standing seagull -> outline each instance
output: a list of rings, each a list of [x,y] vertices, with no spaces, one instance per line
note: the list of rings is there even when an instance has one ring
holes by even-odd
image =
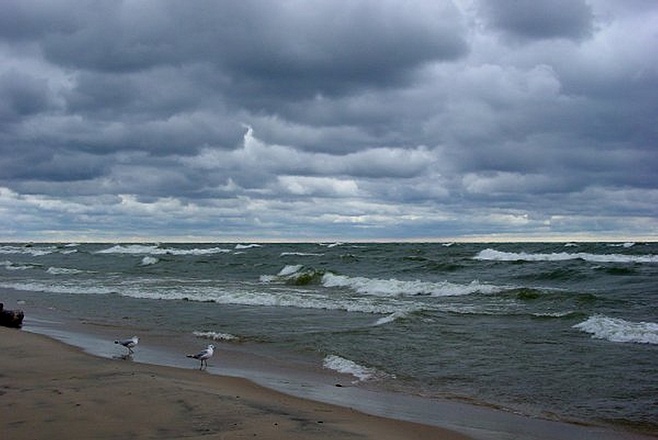
[[[136,336],[131,337],[133,338],[122,340],[115,340],[114,342],[115,344],[119,344],[127,348],[128,350],[128,355],[132,354],[134,353],[132,349],[133,348],[138,344],[139,340],[140,339]]]
[[[198,353],[194,355],[187,355],[188,358],[192,358],[200,360],[200,371],[205,367],[207,368],[207,359],[213,356],[214,352],[214,345],[210,344],[207,348]]]

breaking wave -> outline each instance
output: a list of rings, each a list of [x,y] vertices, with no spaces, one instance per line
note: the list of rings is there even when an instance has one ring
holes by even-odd
[[[399,319],[403,319],[407,317],[409,314],[409,312],[405,312],[399,311],[390,314],[379,319],[374,323],[374,326],[378,326],[388,324],[394,322]]]
[[[467,284],[459,284],[446,281],[438,282],[432,282],[415,280],[411,281],[394,279],[379,279],[363,277],[351,277],[326,273],[322,278],[322,285],[326,287],[333,287],[348,288],[360,294],[367,295],[387,297],[412,296],[430,296],[434,297],[467,295],[477,293],[496,293],[507,289],[503,287],[481,283],[475,280]]]
[[[50,267],[49,267],[46,272],[52,275],[71,275],[83,273],[86,273],[87,271],[72,268]]]
[[[262,247],[258,244],[237,244],[235,247],[236,250],[242,250],[246,249]]]
[[[106,249],[96,251],[97,254],[122,254],[145,255],[176,255],[180,256],[191,255],[207,255],[233,252],[229,249],[217,247],[209,248],[198,248],[186,249],[166,247],[168,248],[162,248],[158,245],[146,245],[135,244],[131,245],[116,245]]]
[[[402,297],[425,296],[437,297],[450,296],[460,296],[478,293],[489,294],[501,292],[510,288],[483,283],[477,280],[464,284],[454,283],[446,281],[435,282],[415,280],[383,279],[363,277],[351,277],[306,267],[302,265],[287,265],[279,271],[278,275],[261,275],[260,281],[266,283],[279,281],[287,284],[302,285],[320,285],[327,288],[339,288],[348,289],[358,294],[363,295],[385,297]]]
[[[7,270],[27,270],[36,268],[38,266],[21,264],[16,264],[8,260],[7,260],[0,262],[0,267],[4,267]]]
[[[146,266],[153,265],[157,264],[159,261],[157,258],[150,256],[146,256],[142,259],[141,264],[142,266]]]
[[[654,344],[658,344],[658,323],[646,322],[634,322],[628,321],[618,318],[612,318],[602,315],[594,315],[585,321],[575,325],[574,327],[592,335],[593,338],[600,339],[604,339],[612,342]]]
[[[473,259],[479,260],[502,261],[557,261],[580,260],[599,263],[658,263],[658,255],[635,255],[613,254],[570,253],[569,252],[549,253],[504,252],[489,248],[479,252]]]
[[[231,334],[218,332],[208,331],[193,331],[193,335],[199,338],[208,339],[216,341],[223,341],[234,342],[240,339],[236,336]]]
[[[382,373],[375,369],[360,365],[355,362],[336,355],[329,355],[323,359],[323,367],[337,372],[343,374],[347,374],[355,377],[359,381],[367,381],[384,376]]]
[[[36,257],[47,255],[58,251],[57,246],[38,246],[26,245],[22,246],[10,245],[4,245],[0,247],[0,254],[17,254],[28,255]],[[75,252],[73,249],[71,252]]]

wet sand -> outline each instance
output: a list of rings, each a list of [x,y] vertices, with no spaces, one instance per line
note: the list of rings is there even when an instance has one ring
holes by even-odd
[[[366,439],[381,440],[410,439],[457,440],[469,437],[442,428],[372,416],[351,409],[290,396],[257,385],[245,379],[220,376],[199,371],[95,357],[80,350],[44,336],[13,329],[0,328],[0,423],[3,439],[61,439],[80,438],[113,439],[181,438],[232,439]]]

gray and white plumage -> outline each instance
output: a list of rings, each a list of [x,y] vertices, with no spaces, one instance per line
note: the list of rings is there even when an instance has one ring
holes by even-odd
[[[136,335],[131,338],[122,340],[115,340],[114,343],[117,344],[121,345],[128,349],[128,353],[131,354],[133,353],[133,348],[139,343],[139,339]]]
[[[200,371],[205,367],[207,368],[207,360],[214,355],[214,345],[210,344],[203,350],[196,354],[192,355],[186,355],[187,357],[196,359],[200,361]]]

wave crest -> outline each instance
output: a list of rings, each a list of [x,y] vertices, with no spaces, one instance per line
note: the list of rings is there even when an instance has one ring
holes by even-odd
[[[352,289],[360,294],[366,295],[387,297],[404,296],[430,296],[434,297],[467,295],[477,293],[483,293],[487,294],[500,292],[506,288],[482,283],[476,280],[466,284],[459,284],[446,281],[440,282],[431,282],[415,280],[411,281],[392,279],[378,279],[362,277],[351,277],[327,273],[322,276],[322,285],[326,287],[339,287]]]
[[[199,338],[208,339],[216,341],[223,341],[234,342],[240,339],[236,336],[231,334],[218,332],[208,331],[193,331],[193,335]]]
[[[168,248],[162,248],[158,245],[147,245],[134,244],[130,245],[116,245],[109,248],[96,251],[97,254],[121,254],[144,255],[176,255],[180,256],[195,255],[209,255],[221,253],[228,253],[233,251],[227,249],[218,247],[208,248],[199,248],[185,249],[166,247]]]
[[[600,339],[604,339],[613,342],[654,344],[658,344],[658,323],[646,322],[634,322],[628,321],[618,318],[612,318],[602,315],[594,315],[585,321],[575,325],[574,327],[592,335],[593,338]]]
[[[555,261],[582,260],[590,262],[603,263],[658,263],[658,255],[635,255],[611,254],[571,253],[567,252],[551,253],[550,254],[544,253],[508,252],[488,248],[479,252],[473,259],[479,260],[502,261],[526,261],[530,262],[537,261]]]
[[[355,362],[336,355],[330,355],[324,358],[323,365],[324,368],[332,370],[342,374],[348,374],[354,376],[359,381],[368,381],[383,376],[383,374],[376,369],[360,365]]]

